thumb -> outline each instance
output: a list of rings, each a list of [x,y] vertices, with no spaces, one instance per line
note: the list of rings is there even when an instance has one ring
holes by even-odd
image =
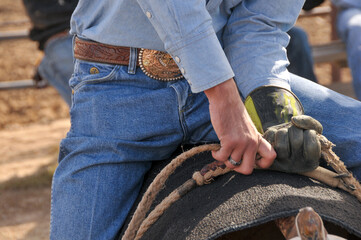
[[[315,119],[310,116],[306,115],[298,115],[300,116],[295,116],[291,118],[292,123],[297,127],[308,130],[315,130],[317,133],[322,134],[323,128],[321,123]]]

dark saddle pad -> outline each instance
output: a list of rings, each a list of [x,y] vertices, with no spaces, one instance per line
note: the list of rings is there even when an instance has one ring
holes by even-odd
[[[310,206],[320,215],[325,222],[344,229],[347,234],[351,234],[356,239],[361,238],[361,204],[356,198],[343,190],[335,189],[304,176],[271,171],[255,170],[253,174],[247,176],[234,172],[218,177],[210,184],[201,186],[194,189],[171,206],[152,226],[145,234],[142,239],[153,240],[169,239],[174,240],[187,239],[191,240],[212,239],[235,239],[221,237],[233,232],[239,232],[269,223],[278,218],[296,215],[301,208]],[[167,180],[165,188],[161,191],[153,204],[152,209],[171,192],[176,188],[192,177],[193,172],[198,171],[205,165],[214,161],[210,153],[205,151],[189,159]],[[152,180],[169,161],[156,162],[149,173],[136,203],[128,217],[119,235],[123,234],[138,203]],[[333,229],[327,229],[331,234]],[[273,239],[262,237],[258,239]],[[237,238],[241,240],[250,238]]]

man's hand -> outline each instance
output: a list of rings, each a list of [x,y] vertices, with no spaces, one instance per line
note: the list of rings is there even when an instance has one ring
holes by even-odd
[[[217,160],[225,163],[227,167],[243,174],[251,174],[256,165],[261,168],[268,168],[273,162],[276,156],[276,153],[270,144],[260,135],[249,116],[241,99],[236,85],[233,79],[231,79],[205,91],[205,93],[209,101],[209,109],[212,124],[220,141],[221,149],[212,153],[213,157]],[[235,162],[241,162],[240,166],[235,166],[228,161],[230,156]],[[256,161],[256,156],[257,153],[262,157]]]

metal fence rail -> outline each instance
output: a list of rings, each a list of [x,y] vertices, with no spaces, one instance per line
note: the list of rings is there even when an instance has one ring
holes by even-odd
[[[0,31],[0,41],[3,40],[9,40],[20,39],[24,39],[29,37],[29,30],[27,29],[23,29],[25,30],[8,31]]]

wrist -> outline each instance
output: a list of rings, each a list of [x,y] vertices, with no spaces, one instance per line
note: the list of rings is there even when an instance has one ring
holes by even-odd
[[[207,97],[210,104],[214,103],[212,102],[216,102],[218,103],[223,101],[224,102],[228,102],[237,99],[237,101],[240,100],[240,96],[238,91],[237,86],[234,81],[233,78],[232,78],[228,80],[211,88],[204,91]]]
[[[260,133],[264,133],[269,127],[280,124],[290,122],[293,116],[302,115],[304,112],[303,107],[300,101],[294,93],[287,89],[282,88],[274,86],[264,86],[253,90],[246,99],[245,104],[247,110],[257,128]]]

